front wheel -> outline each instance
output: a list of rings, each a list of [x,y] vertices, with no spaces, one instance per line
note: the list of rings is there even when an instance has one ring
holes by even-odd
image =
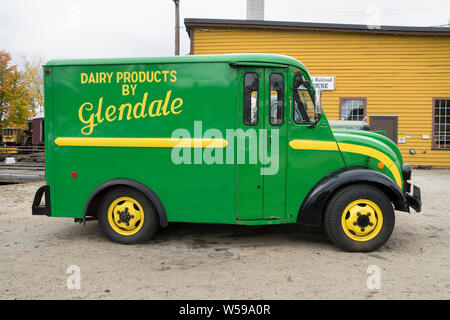
[[[383,245],[389,238],[394,228],[395,218],[393,207],[388,197],[378,189],[369,185],[358,184],[346,187],[338,191],[330,200],[327,206],[324,219],[325,228],[328,236],[334,243],[344,251],[355,252],[359,251],[362,252],[374,251]]]
[[[102,230],[110,240],[124,244],[140,243],[149,240],[155,233],[159,225],[158,220],[158,216],[154,207],[147,197],[133,188],[123,186],[115,188],[107,192],[101,200],[100,209],[98,215],[99,224]]]

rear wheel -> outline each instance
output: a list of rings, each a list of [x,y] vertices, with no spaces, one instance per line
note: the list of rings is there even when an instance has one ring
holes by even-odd
[[[345,187],[337,192],[330,200],[327,207],[325,215],[325,228],[328,236],[336,245],[345,251],[359,251],[363,252],[374,251],[383,245],[389,238],[394,228],[395,218],[393,207],[388,197],[378,189],[372,186],[359,184]]]
[[[153,236],[158,228],[158,217],[154,207],[147,197],[135,189],[128,187],[117,187],[107,192],[102,198],[98,216],[99,224],[102,230],[112,241],[127,244],[139,243],[147,241]]]

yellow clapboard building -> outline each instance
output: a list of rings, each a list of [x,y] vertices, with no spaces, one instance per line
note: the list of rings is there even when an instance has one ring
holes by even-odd
[[[450,28],[416,27],[371,27],[363,25],[352,25],[244,20],[185,19],[185,25],[191,41],[191,54],[254,53],[272,53],[288,55],[296,58],[305,64],[315,81],[326,89],[323,93],[323,104],[328,120],[366,120],[373,130],[383,129],[398,145],[406,162],[416,166],[450,167]]]

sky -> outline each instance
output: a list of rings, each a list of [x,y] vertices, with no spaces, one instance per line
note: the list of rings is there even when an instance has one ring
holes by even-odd
[[[174,54],[174,5],[173,0],[11,0],[0,0],[0,50],[5,50],[11,53],[14,63],[20,65],[23,54],[30,58],[41,56],[44,60],[70,58],[89,58],[170,56]],[[362,24],[401,25],[406,26],[431,26],[446,25],[450,20],[450,0],[438,0],[417,1],[405,0],[313,0],[265,0],[265,20]],[[246,19],[246,0],[180,0],[180,55],[188,54],[190,42],[184,26],[184,18]]]

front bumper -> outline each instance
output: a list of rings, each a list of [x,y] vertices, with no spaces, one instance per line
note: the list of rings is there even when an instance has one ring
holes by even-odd
[[[51,216],[51,212],[50,191],[50,187],[47,185],[43,186],[42,186],[36,191],[32,206],[32,215],[42,215]],[[45,201],[43,205],[41,205],[42,197],[44,196]]]
[[[421,193],[420,188],[415,185],[410,185],[412,184],[407,181],[411,179],[411,168],[409,164],[403,164],[402,167],[402,173],[404,181],[404,191],[409,207],[412,207],[416,212],[420,212],[422,203],[421,200]],[[411,187],[413,187],[412,194],[411,193]]]
[[[408,205],[411,207],[417,212],[421,212],[421,204],[422,206],[421,197],[421,193],[420,188],[415,185],[413,185],[413,193],[411,194],[405,193],[406,199],[407,197]]]

